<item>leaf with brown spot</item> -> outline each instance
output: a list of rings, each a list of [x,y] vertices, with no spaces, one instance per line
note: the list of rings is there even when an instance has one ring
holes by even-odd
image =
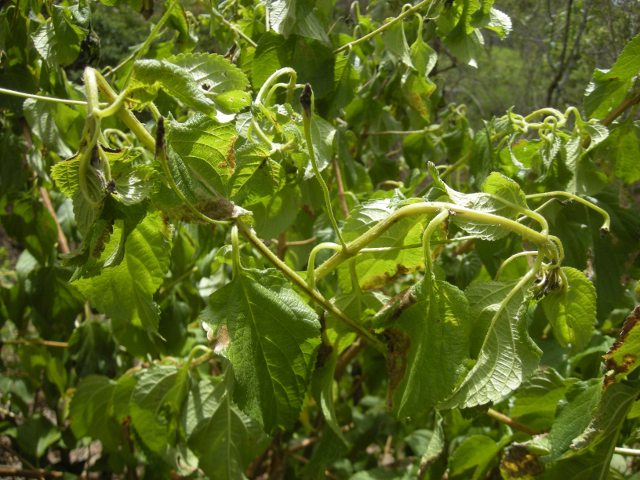
[[[185,122],[165,121],[167,128],[166,141],[180,157],[189,170],[190,174],[209,189],[223,196],[227,196],[227,182],[234,172],[235,168],[235,161],[233,145],[237,138],[237,134],[233,124],[220,124],[217,120],[198,114],[191,117]]]
[[[545,471],[544,464],[539,460],[538,455],[530,452],[527,447],[527,443],[513,443],[507,449],[500,463],[500,469],[503,477],[509,480],[528,480],[535,476],[540,474]]]
[[[401,275],[410,273],[424,268],[423,249],[419,246],[414,248],[362,254],[357,256],[356,270],[362,289],[367,290],[381,287],[395,280]],[[380,199],[361,205],[353,209],[342,229],[343,236],[346,242],[350,242],[364,233],[399,208],[413,202],[405,200],[401,195],[396,194],[393,198]],[[394,248],[412,245],[421,245],[424,226],[429,218],[421,220],[418,216],[400,220],[369,245],[370,248],[390,247]],[[338,268],[338,273],[340,284],[344,292],[349,292],[352,288],[348,265],[345,263]],[[437,234],[433,235],[433,241],[444,238],[444,230],[438,230]]]
[[[394,395],[396,389],[404,377],[407,367],[408,354],[411,344],[411,338],[401,329],[395,328],[391,328],[383,332],[386,339],[388,348],[387,359],[387,368],[389,376],[389,383],[386,401],[387,410],[392,411],[394,408]]]
[[[392,406],[399,417],[412,417],[423,413],[438,404],[449,396],[464,373],[469,354],[470,308],[467,300],[462,291],[447,282],[426,279],[412,287],[410,291],[415,300],[413,304],[406,308],[410,301],[398,302],[397,307],[402,312],[385,332],[392,332],[394,347],[388,358],[390,378],[388,406]],[[402,331],[407,338],[407,341],[397,332]]]
[[[604,356],[606,367],[608,371],[604,380],[604,389],[614,382],[624,378],[639,366],[637,359],[640,354],[640,328],[637,327],[640,320],[640,306],[637,306],[631,314],[627,318],[623,326],[620,336],[620,340],[615,342],[610,349]]]

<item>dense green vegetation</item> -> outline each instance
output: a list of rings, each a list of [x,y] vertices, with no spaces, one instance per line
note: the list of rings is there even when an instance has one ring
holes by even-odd
[[[640,218],[636,188],[640,175],[640,127],[636,114],[640,99],[640,14],[633,2],[426,0],[412,4],[318,0],[226,0],[222,3],[136,0],[54,2],[6,1],[0,9],[0,240],[0,475],[49,478],[336,479],[640,479],[635,457],[640,455],[640,309],[636,290],[640,276]]]

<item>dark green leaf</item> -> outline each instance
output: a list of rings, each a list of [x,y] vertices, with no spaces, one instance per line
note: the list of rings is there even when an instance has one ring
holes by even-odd
[[[220,329],[227,329],[229,341],[228,346],[221,352],[232,362],[237,382],[234,391],[234,400],[241,410],[260,422],[268,432],[290,426],[297,417],[309,382],[314,363],[316,351],[320,343],[320,326],[315,311],[304,302],[281,275],[272,270],[243,270],[229,283],[212,294],[209,305],[200,318],[212,328],[214,336],[220,335]]]

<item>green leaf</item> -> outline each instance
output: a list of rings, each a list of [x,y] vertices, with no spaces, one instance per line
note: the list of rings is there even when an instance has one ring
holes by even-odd
[[[20,245],[26,248],[40,264],[45,265],[52,252],[57,239],[57,227],[54,219],[39,200],[18,192],[13,192],[3,197],[0,201],[0,220],[8,236],[16,239]]]
[[[621,142],[620,141],[619,154],[616,166],[616,176],[622,180],[623,182],[628,184],[633,183],[640,179],[640,166],[637,160],[640,156],[640,143],[637,137],[634,133],[630,133],[623,136]]]
[[[272,270],[244,270],[237,273],[234,279],[211,295],[209,305],[201,315],[201,320],[212,328],[215,337],[222,327],[228,330],[229,345],[222,353],[232,362],[237,382],[234,391],[234,400],[241,410],[264,425],[267,433],[279,428],[288,428],[297,418],[313,369],[316,351],[320,344],[320,326],[315,311],[305,303],[291,287],[282,275]]]
[[[32,72],[29,67],[21,63],[16,63],[9,65],[5,64],[1,71],[0,78],[0,88],[34,94],[37,94],[37,85]],[[19,114],[22,114],[24,99],[19,97],[4,95],[0,99],[0,108],[9,108]],[[11,6],[4,12],[10,11]]]
[[[334,90],[334,76],[336,59],[331,49],[316,40],[294,36],[287,38],[272,31],[264,33],[260,38],[252,64],[252,84],[256,92],[263,85],[269,76],[279,69],[285,67],[291,67],[298,73],[297,82],[302,84],[311,82],[316,102]]]
[[[11,191],[19,191],[23,189],[30,175],[29,171],[24,164],[24,160],[22,154],[24,151],[24,144],[21,138],[5,128],[0,135],[0,178],[3,180],[0,183],[0,197]]]
[[[491,173],[482,186],[483,193],[462,194],[456,191],[445,184],[439,177],[435,168],[429,167],[434,180],[437,190],[447,194],[452,202],[460,206],[483,212],[501,216],[515,220],[523,209],[528,209],[525,196],[517,183],[505,176],[497,172]],[[469,234],[487,240],[498,240],[508,235],[509,231],[500,227],[453,216],[452,221]]]
[[[176,41],[180,52],[190,51],[194,49],[198,40],[197,36],[194,32],[194,28],[192,24],[190,25],[189,20],[186,14],[184,6],[182,4],[178,4],[171,12],[166,24],[178,32]],[[163,9],[166,13],[166,10],[169,4],[165,4]]]
[[[382,287],[387,283],[394,280],[400,275],[424,268],[424,262],[422,248],[392,250],[379,253],[367,253],[357,256],[356,271],[361,287],[365,290]],[[390,199],[379,199],[360,205],[353,209],[342,228],[343,238],[347,243],[357,238],[401,206],[401,201]],[[410,245],[421,244],[423,227],[417,218],[413,217],[400,220],[367,247],[373,248],[390,247],[400,247]],[[351,292],[351,280],[348,265],[342,264],[338,270],[340,284],[344,292]]]
[[[115,183],[115,190],[113,194],[123,205],[127,206],[139,203],[146,199],[150,193],[154,185],[155,171],[152,166],[141,164],[133,165],[129,162],[133,161],[133,156],[124,161],[110,161],[111,167],[112,179]]]
[[[316,115],[312,115],[310,128],[313,146],[317,164],[319,170],[322,171],[330,164],[333,158],[333,141],[336,130],[330,123]],[[304,179],[307,180],[311,178],[315,175],[309,158],[304,175]]]
[[[458,387],[450,400],[442,408],[451,408],[455,407],[468,408],[496,401],[514,390],[535,371],[542,353],[529,336],[524,318],[531,297],[527,295],[516,314],[509,304],[500,310],[501,305],[506,299],[511,289],[501,289],[498,285],[481,282],[485,291],[474,308],[475,312],[482,305],[481,310],[491,312],[492,319],[479,352],[477,362]],[[499,291],[492,293],[494,289]]]
[[[553,328],[555,338],[562,347],[571,349],[572,355],[582,351],[588,344],[593,334],[596,314],[596,293],[593,284],[583,273],[570,267],[561,267],[567,278],[568,285],[562,287],[557,291],[550,292],[541,302],[544,311]]]
[[[547,468],[545,473],[538,477],[542,480],[606,480],[609,476],[611,459],[614,452],[623,423],[635,400],[640,390],[640,384],[636,381],[613,385],[604,393],[595,413],[592,422],[582,435],[571,446],[573,451]]]
[[[607,181],[606,175],[595,164],[588,156],[583,154],[582,141],[579,136],[575,136],[565,144],[563,149],[565,165],[570,172],[572,176],[565,189],[571,193],[577,193],[585,195],[592,195],[598,193],[606,185]]]
[[[63,361],[58,357],[51,356],[48,361],[46,367],[47,379],[56,386],[61,397],[65,396],[66,389],[68,382],[68,375]]]
[[[512,30],[512,23],[510,17],[506,14],[492,7],[490,7],[487,12],[485,8],[478,9],[471,17],[470,26],[476,28],[485,28],[493,31],[497,33],[502,41]]]
[[[626,265],[631,255],[638,251],[638,243],[640,239],[640,217],[637,206],[627,195],[623,189],[609,185],[594,197],[595,204],[606,211],[611,219],[611,234],[601,238],[600,228],[602,224],[602,216],[598,213],[591,210],[587,212],[593,251],[594,284],[598,293],[597,304],[598,319],[603,322],[626,290],[621,281],[627,273]]]
[[[373,315],[383,307],[388,298],[381,293],[373,291],[361,292],[357,294],[352,291],[351,293],[339,294],[330,301],[348,317],[357,321],[362,324],[367,318]],[[331,313],[327,313],[325,318],[327,339],[337,348],[335,343],[340,336],[339,351],[343,350],[353,343],[358,335],[350,329],[340,320]]]
[[[427,277],[423,281],[413,286],[396,306],[382,313],[390,319],[395,319],[385,331],[389,352],[387,359],[389,374],[389,389],[387,399],[387,407],[394,410],[400,418],[415,417],[432,408],[447,398],[453,391],[464,373],[469,354],[470,311],[467,299],[458,288],[443,281],[432,280]]]
[[[70,157],[74,154],[65,141],[69,130],[72,126],[73,121],[80,116],[78,111],[68,106],[63,104],[31,99],[26,99],[23,105],[24,114],[26,119],[34,134],[49,148],[58,154],[61,158],[65,159]]]
[[[382,36],[385,47],[390,51],[402,62],[410,68],[415,68],[412,62],[412,56],[404,32],[404,21],[400,21],[394,23],[391,27],[386,30]],[[386,21],[390,21],[393,19],[389,19]]]
[[[107,377],[99,375],[92,375],[83,379],[76,388],[70,406],[71,428],[77,439],[87,436],[100,440],[105,448],[111,451],[117,450],[121,438],[119,422],[112,416],[113,408],[113,396],[116,386],[116,382],[112,381]]]
[[[323,431],[323,437],[327,436],[327,440],[321,441],[308,463],[302,471],[306,478],[317,478],[325,473],[327,465],[343,457],[348,451],[347,444],[339,425],[334,407],[334,380],[335,368],[338,357],[338,343],[335,343],[329,357],[325,359],[323,365],[319,365],[313,373],[312,384],[312,394],[321,410],[327,426]]]
[[[334,91],[331,96],[332,100],[333,108],[338,109],[344,108],[352,101],[355,96],[355,92],[360,84],[360,77],[357,70],[352,66],[350,53],[337,58],[334,70]]]
[[[226,183],[235,170],[235,155],[233,145],[237,138],[237,134],[233,124],[222,124],[203,115],[194,115],[183,123],[172,121],[166,122],[167,128],[166,139],[196,178],[209,189],[208,194],[215,199],[219,194],[226,196]]]
[[[627,318],[624,323],[620,336],[620,340],[615,342],[604,357],[606,368],[608,371],[605,377],[605,387],[610,384],[629,375],[633,371],[640,366],[638,359],[640,355],[640,328],[637,326],[640,321],[640,307],[636,307],[632,313]]]
[[[567,382],[553,369],[547,368],[548,369],[538,371],[519,388],[515,396],[515,400],[511,408],[510,414],[513,418],[535,413],[539,414],[544,413],[550,414],[554,416],[558,403],[563,397],[568,388]]]
[[[287,37],[293,33],[320,41],[328,45],[330,41],[323,26],[318,14],[313,10],[317,0],[272,0],[267,4],[270,12],[270,17],[271,25],[274,31]]]
[[[640,68],[640,35],[637,35],[627,44],[610,70],[595,69],[593,75],[592,80],[585,92],[584,107],[587,116],[603,119],[607,114],[621,103]]]
[[[33,312],[32,321],[45,333],[57,331],[65,336],[74,330],[74,323],[77,317],[83,311],[84,300],[76,288],[68,283],[70,276],[68,271],[59,267],[46,267],[31,271],[25,283],[25,290]]]
[[[164,279],[169,265],[170,236],[167,225],[163,221],[159,212],[149,214],[127,237],[124,250],[124,258],[118,266],[101,270],[100,274],[96,276],[77,280],[73,283],[80,291],[97,309],[113,319],[131,323],[152,332],[156,332],[159,318],[159,310],[152,297]],[[119,229],[115,228],[110,245],[117,244]],[[111,253],[106,249],[101,258],[107,258]]]
[[[220,55],[199,53],[193,54],[181,54],[177,56],[169,57],[166,61],[179,66],[191,74],[200,90],[215,103],[218,108],[226,113],[232,113],[240,110],[251,103],[251,94],[244,91],[250,86],[245,74],[227,59]],[[230,103],[228,94],[232,92],[238,97],[239,103],[235,106]]]
[[[477,68],[477,60],[482,53],[484,42],[482,35],[478,29],[473,29],[469,32],[467,28],[467,20],[463,17],[452,31],[443,39],[445,44],[450,50],[453,55],[461,62]]]
[[[189,446],[199,458],[199,466],[210,479],[239,480],[246,479],[244,473],[250,462],[269,445],[270,439],[262,430],[259,424],[242,413],[231,401],[231,392],[226,382],[217,383],[213,381],[204,380],[192,385],[186,409],[189,426],[187,432]]]
[[[421,35],[417,35],[415,42],[411,46],[410,53],[411,63],[420,75],[426,78],[435,66],[438,58],[437,53],[428,45],[424,42]]]
[[[74,25],[69,8],[53,5],[50,19],[40,25],[33,36],[33,42],[35,47],[38,52],[53,68],[64,67],[70,65],[77,59],[81,49],[81,42],[84,38],[86,34],[84,30]]]
[[[30,455],[36,458],[40,458],[46,453],[47,449],[61,438],[61,432],[55,427],[51,421],[38,412],[28,416],[24,422],[17,429],[17,441],[21,448]]]
[[[606,127],[597,123],[583,123],[580,127],[581,133],[589,135],[591,140],[587,151],[591,150],[596,146],[604,141],[609,135],[609,129]]]
[[[70,356],[76,363],[76,371],[79,378],[82,378],[94,373],[101,373],[105,374],[114,372],[116,367],[115,356],[117,347],[104,322],[100,322],[93,320],[85,320],[73,332],[68,342],[68,348]]]
[[[230,199],[236,204],[244,207],[264,201],[272,196],[285,186],[285,171],[274,159],[270,158],[268,148],[261,144],[248,144],[236,150],[236,165],[235,170],[228,183],[227,188]]]
[[[420,463],[422,468],[423,464],[428,469],[431,464],[433,464],[442,453],[445,447],[445,439],[443,425],[443,417],[437,409],[435,415],[435,422],[434,429],[424,452]]]
[[[248,207],[253,212],[254,226],[257,235],[261,238],[275,238],[289,228],[293,223],[299,211],[300,205],[300,192],[298,186],[286,186],[270,198],[258,204]]]
[[[171,365],[158,365],[144,371],[140,377],[131,395],[130,411],[132,423],[138,434],[147,447],[157,453],[161,453],[174,444],[177,425],[177,417],[173,412],[179,410],[187,395],[190,384],[190,375],[183,375],[183,370]]]
[[[558,458],[567,451],[577,437],[579,437],[589,425],[593,417],[593,412],[596,408],[601,398],[602,386],[602,380],[599,378],[594,378],[587,381],[581,381],[577,382],[569,388],[565,396],[567,404],[558,415],[553,425],[549,434],[550,445],[553,453],[551,460]]]
[[[496,443],[492,438],[482,435],[472,435],[459,445],[453,454],[449,462],[450,474],[456,475],[470,468],[484,465],[499,453],[501,445]]]
[[[162,60],[145,59],[136,61],[133,66],[133,75],[129,87],[132,99],[141,103],[140,107],[154,99],[159,89],[163,89],[167,93],[199,112],[214,118],[218,112],[213,101],[204,93],[188,70],[170,62]]]

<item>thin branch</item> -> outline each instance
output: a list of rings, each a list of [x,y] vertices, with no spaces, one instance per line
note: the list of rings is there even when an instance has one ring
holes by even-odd
[[[357,356],[366,346],[366,342],[359,340],[347,349],[342,355],[336,366],[334,373],[334,379],[338,382],[346,370],[346,368]]]
[[[268,248],[261,241],[241,220],[237,220],[237,224],[240,231],[254,247],[258,249],[264,257],[268,260],[287,277],[307,294],[311,297],[313,301],[348,325],[354,331],[364,338],[381,353],[386,354],[387,349],[387,345],[382,342],[370,332],[352,319],[347,316],[333,304],[325,299],[317,290],[310,288],[306,281],[302,278],[282,261]]]
[[[17,340],[7,340],[0,343],[7,345],[13,345],[26,344],[46,346],[51,347],[64,348],[68,348],[68,343],[64,342],[49,341],[43,340],[15,339]]]
[[[543,432],[532,428],[517,421],[503,414],[492,409],[489,409],[484,413],[488,416],[499,422],[509,426],[514,429],[521,431],[528,434],[532,436],[542,434]]]
[[[310,437],[303,440],[299,443],[287,449],[289,453],[299,450],[303,449],[320,441],[322,437],[321,433],[320,435],[314,437]],[[354,425],[353,423],[342,426],[340,429],[342,433],[348,432]]]
[[[360,43],[365,42],[374,37],[378,34],[386,30],[396,23],[413,14],[418,11],[427,4],[433,3],[433,0],[424,0],[413,7],[408,9],[379,28],[368,34],[358,39],[344,45],[333,52],[334,55],[346,50],[351,47]]]
[[[63,231],[58,219],[51,200],[50,196],[48,192],[45,188],[41,186],[38,189],[44,205],[49,212],[53,218],[57,227],[58,242],[59,248],[61,253],[66,254],[70,254],[70,248],[66,237]]]
[[[284,232],[278,236],[277,243],[276,247],[277,255],[280,260],[284,260],[287,246],[286,237],[286,232]]]
[[[333,166],[337,185],[338,195],[343,213],[345,220],[349,215],[349,210],[346,201],[344,187],[341,176],[341,172],[338,163],[335,158],[333,161]]]
[[[36,470],[36,467],[27,460],[25,459],[15,451],[8,445],[0,444],[0,447],[4,449],[6,451],[11,455],[17,458],[21,463],[29,469],[34,470]]]
[[[35,478],[37,479],[45,477],[58,478],[63,478],[63,472],[47,471],[41,469],[29,470],[24,470],[20,468],[11,467],[7,466],[0,466],[0,475],[9,476],[13,476],[25,478]]]
[[[88,105],[86,101],[73,100],[67,99],[61,99],[54,97],[50,97],[39,95],[25,93],[8,89],[0,88],[0,93],[18,97],[56,103],[61,103],[71,105],[84,106]],[[105,103],[100,105],[106,105]]]
[[[456,248],[453,253],[453,257],[458,256],[463,254],[473,249],[474,248],[474,244],[475,238],[472,238],[467,240]]]
[[[317,237],[313,237],[308,239],[299,241],[287,242],[286,243],[286,248],[290,247],[303,246],[309,245],[313,243],[317,240]]]
[[[613,121],[623,114],[626,110],[639,103],[640,103],[640,90],[636,95],[626,99],[619,106],[614,109],[602,120],[601,125],[606,126],[610,125]],[[591,136],[586,136],[582,143],[582,147],[586,149],[591,143]]]
[[[614,453],[622,455],[635,456],[640,456],[640,450],[627,448],[616,447],[614,450]]]

